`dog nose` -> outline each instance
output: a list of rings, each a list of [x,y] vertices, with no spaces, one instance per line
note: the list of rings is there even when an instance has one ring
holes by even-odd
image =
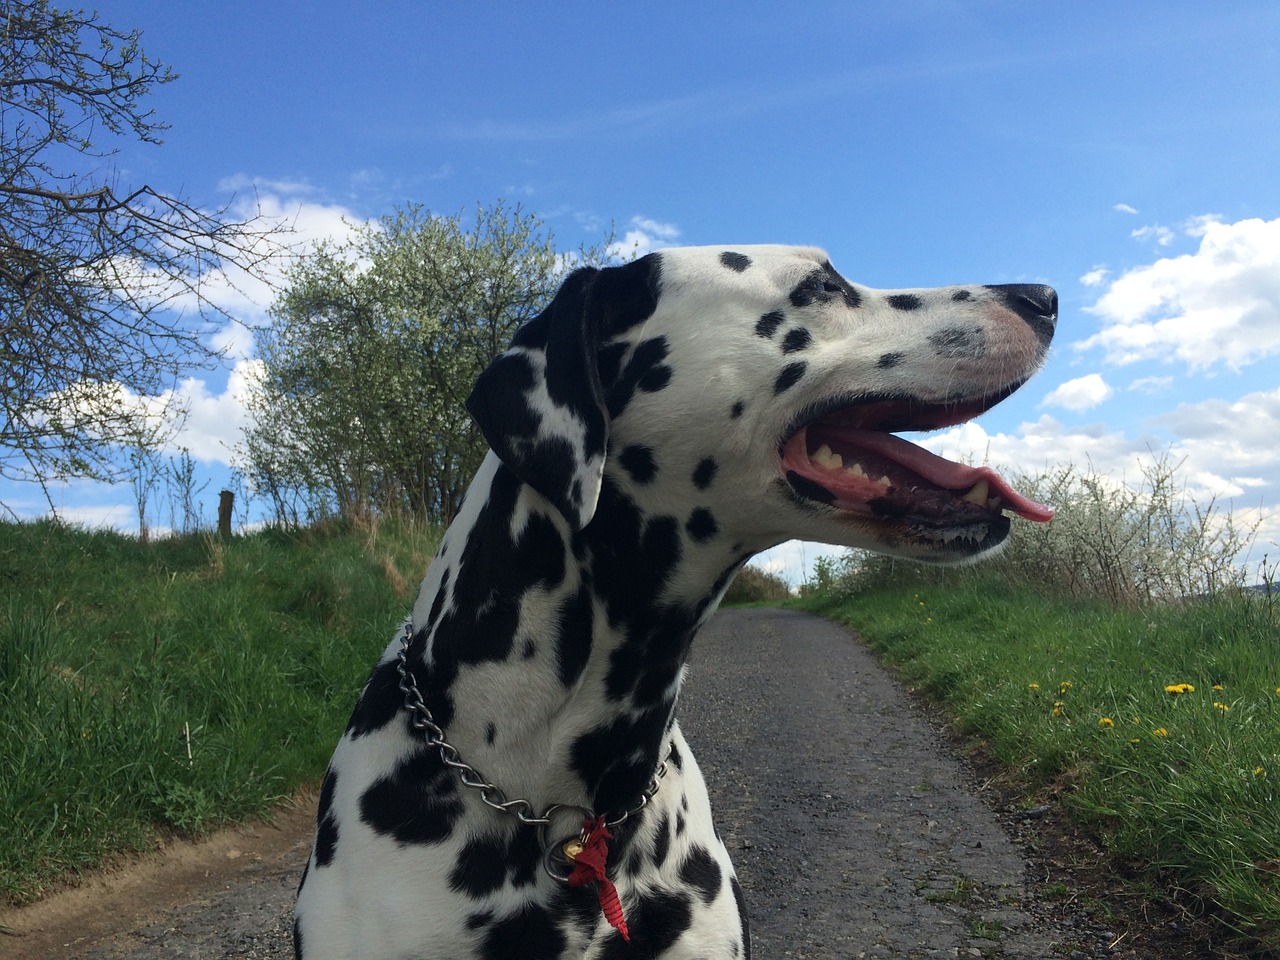
[[[1054,288],[1040,284],[1006,284],[993,285],[988,288],[997,294],[1002,304],[1015,313],[1030,325],[1042,343],[1047,346],[1053,336],[1058,312],[1058,297]]]

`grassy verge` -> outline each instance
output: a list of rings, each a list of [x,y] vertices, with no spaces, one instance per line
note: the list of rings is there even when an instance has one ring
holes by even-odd
[[[144,847],[166,828],[191,833],[258,812],[320,774],[369,666],[405,612],[436,542],[433,533],[397,529],[268,531],[224,543],[204,534],[146,544],[108,532],[90,532],[43,523],[0,528],[0,816],[0,898],[19,903],[34,899],[59,879],[95,864],[111,853]]]
[[[846,622],[917,686],[945,704],[965,731],[983,739],[1029,793],[1057,791],[1075,815],[1096,829],[1120,863],[1151,879],[1153,886],[1195,896],[1234,931],[1273,950],[1280,945],[1280,611],[1265,598],[1236,595],[1209,602],[1134,610],[1052,597],[1001,582],[922,574],[913,586],[879,585],[806,598],[802,606]]]

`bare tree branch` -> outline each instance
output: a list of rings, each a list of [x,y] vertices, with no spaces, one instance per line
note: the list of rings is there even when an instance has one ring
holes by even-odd
[[[177,78],[169,68],[145,57],[137,31],[123,32],[101,22],[96,13],[58,11],[45,0],[6,0],[0,8],[0,477],[38,481],[71,476],[112,477],[119,445],[153,434],[146,419],[155,415],[139,398],[165,394],[184,373],[220,361],[204,336],[216,325],[231,320],[208,295],[210,282],[229,283],[228,271],[241,270],[251,275],[280,250],[280,226],[264,220],[256,210],[236,218],[227,207],[211,211],[147,185],[122,189],[110,162],[124,142],[158,143],[165,128],[141,102],[154,88]]]

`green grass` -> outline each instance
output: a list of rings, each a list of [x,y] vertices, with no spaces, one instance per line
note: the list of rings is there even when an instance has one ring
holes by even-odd
[[[1230,595],[1211,602],[1121,610],[1102,604],[1059,599],[997,581],[923,574],[912,587],[876,586],[809,597],[801,605],[850,624],[911,683],[946,705],[964,731],[982,740],[1028,794],[1058,793],[1077,817],[1096,828],[1119,861],[1162,887],[1200,897],[1229,928],[1275,950],[1280,945],[1280,612],[1264,598]],[[1195,690],[1176,694],[1165,689],[1190,683]]]
[[[291,533],[266,531],[224,543],[205,533],[146,544],[125,536],[40,524],[0,524],[0,827],[0,898],[19,903],[35,899],[54,884],[116,852],[146,847],[164,829],[195,834],[227,820],[253,815],[320,775],[368,669],[404,614],[435,546],[435,534],[390,528],[357,532],[333,528]]]

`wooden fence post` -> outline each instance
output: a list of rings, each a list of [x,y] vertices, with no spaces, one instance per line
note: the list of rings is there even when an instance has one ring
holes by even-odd
[[[220,495],[218,513],[218,536],[224,540],[231,538],[231,527],[234,498],[234,492],[227,490],[221,490]]]

